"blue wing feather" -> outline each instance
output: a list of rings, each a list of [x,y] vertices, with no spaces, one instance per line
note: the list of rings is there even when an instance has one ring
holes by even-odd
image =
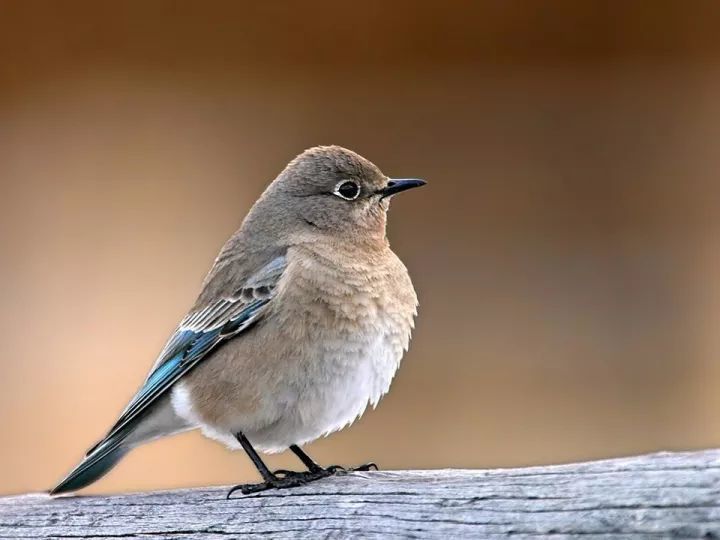
[[[268,303],[270,299],[262,299],[251,302],[222,326],[207,330],[189,330],[181,326],[169,341],[165,351],[157,366],[150,374],[143,385],[106,436],[106,440],[112,437],[121,436],[148,407],[153,402],[200,361],[216,346],[221,342],[231,338],[251,322],[263,306]]]

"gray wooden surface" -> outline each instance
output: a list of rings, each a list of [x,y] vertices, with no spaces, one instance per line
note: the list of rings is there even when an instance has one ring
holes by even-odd
[[[720,539],[720,450],[688,453],[670,453],[558,466],[492,470],[446,470],[369,472],[329,478],[303,487],[225,500],[226,487],[218,487],[122,495],[69,497],[53,499],[42,493],[0,498],[0,538],[207,538],[216,539],[264,537],[273,538],[493,538],[546,536],[552,538],[687,538]]]

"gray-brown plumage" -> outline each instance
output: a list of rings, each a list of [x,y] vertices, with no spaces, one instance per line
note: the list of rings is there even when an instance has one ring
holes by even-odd
[[[369,403],[374,406],[387,390],[409,341],[418,300],[405,267],[389,247],[384,227],[391,195],[425,183],[419,180],[390,180],[371,162],[346,149],[334,146],[313,148],[296,157],[262,194],[236,233],[226,243],[205,280],[198,299],[164,349],[146,381],[109,433],[53,492],[73,491],[97,479],[129,449],[152,438],[198,427],[209,436],[234,447],[243,446],[267,481],[262,487],[286,487],[321,477],[333,472],[318,466],[297,446],[344,427],[361,415]],[[291,448],[309,468],[309,472],[278,475],[269,472],[252,448],[272,453]]]

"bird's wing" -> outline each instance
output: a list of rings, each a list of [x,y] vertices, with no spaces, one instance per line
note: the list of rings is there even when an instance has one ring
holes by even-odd
[[[239,335],[259,319],[274,296],[277,284],[287,265],[285,256],[279,256],[256,272],[234,293],[210,303],[204,307],[191,312],[185,317],[167,343],[143,385],[128,405],[103,441],[87,452],[92,452],[96,447],[109,439],[124,438],[124,434],[145,411],[176,382],[207,356],[209,352],[221,343]]]

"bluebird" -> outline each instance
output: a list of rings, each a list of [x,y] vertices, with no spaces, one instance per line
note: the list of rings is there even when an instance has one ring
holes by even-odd
[[[410,341],[418,300],[406,268],[390,248],[386,235],[387,213],[392,195],[426,184],[420,179],[389,179],[371,162],[349,150],[334,145],[310,148],[291,161],[257,200],[239,228],[224,245],[204,281],[199,296],[161,352],[147,378],[105,437],[89,450],[80,464],[51,491],[51,495],[77,491],[105,475],[130,449],[154,439],[197,428],[232,449],[244,449],[262,477],[263,483],[239,485],[232,489],[247,494],[271,488],[293,487],[347,470],[338,466],[320,467],[300,446],[350,425],[387,392]],[[307,469],[303,471],[270,471],[257,452],[279,453],[290,449]],[[349,470],[368,470],[374,463]]]

